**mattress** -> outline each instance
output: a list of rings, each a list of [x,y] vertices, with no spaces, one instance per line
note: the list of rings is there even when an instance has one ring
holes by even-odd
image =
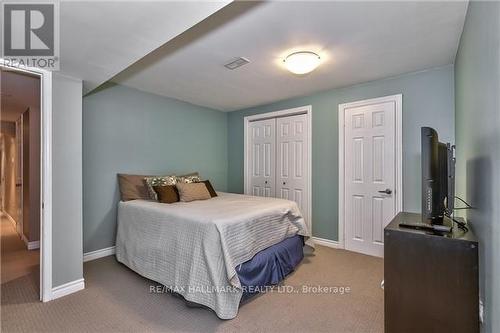
[[[218,192],[219,196],[211,199],[186,203],[163,204],[157,202],[138,200],[118,203],[118,225],[116,245],[116,259],[143,276],[162,284],[182,295],[186,300],[207,306],[223,319],[235,318],[243,292],[236,268],[251,259],[259,252],[295,235],[309,236],[305,222],[296,204],[292,201],[273,198],[266,198]]]

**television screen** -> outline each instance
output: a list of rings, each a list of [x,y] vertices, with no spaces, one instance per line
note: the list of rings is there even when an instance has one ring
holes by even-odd
[[[422,223],[442,224],[444,216],[450,216],[453,211],[454,191],[454,163],[455,163],[453,146],[439,142],[438,134],[435,130],[429,127],[421,127],[421,150],[422,156],[421,160],[422,174]]]

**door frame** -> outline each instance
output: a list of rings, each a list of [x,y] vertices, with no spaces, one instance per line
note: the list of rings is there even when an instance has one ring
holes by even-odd
[[[396,174],[394,194],[396,200],[395,213],[401,212],[403,207],[402,156],[402,131],[403,127],[402,120],[402,94],[396,94],[387,96],[340,104],[338,106],[338,129],[339,135],[338,158],[339,179],[338,196],[338,240],[340,248],[345,248],[345,160],[345,113],[347,109],[355,107],[368,106],[374,104],[378,104],[386,102],[393,102],[395,105],[395,143],[396,147],[395,170]]]
[[[5,189],[4,179],[5,171],[5,153],[4,155],[5,146],[3,134],[0,134],[0,168],[1,166],[0,173],[0,198],[1,196],[0,203],[0,210],[4,213]]]
[[[280,118],[289,116],[305,114],[308,122],[308,133],[307,137],[308,143],[308,171],[309,169],[307,180],[308,193],[306,198],[308,207],[308,211],[306,215],[306,221],[312,235],[312,157],[312,106],[309,105],[299,107],[263,113],[244,117],[244,193],[247,195],[251,195],[249,176],[250,166],[249,167],[250,159],[250,150],[248,137],[250,122],[261,120],[276,118]]]
[[[40,202],[40,300],[46,302],[52,300],[52,72],[44,69],[24,66],[10,66],[8,62],[0,57],[0,67],[12,71],[38,76],[40,79],[40,113],[41,111],[40,124],[41,128],[40,135],[40,157],[41,161],[40,166],[40,187],[41,191]]]

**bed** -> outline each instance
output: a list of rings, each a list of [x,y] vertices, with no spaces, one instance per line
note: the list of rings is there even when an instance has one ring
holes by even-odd
[[[218,192],[218,196],[208,200],[167,204],[143,200],[135,200],[118,203],[118,225],[116,245],[116,259],[141,275],[162,284],[183,296],[186,300],[209,307],[222,319],[230,319],[235,317],[243,294],[243,290],[238,271],[243,274],[242,268],[253,270],[259,266],[249,266],[248,263],[259,262],[257,254],[264,257],[265,250],[280,245],[286,240],[290,243],[296,236],[309,237],[309,232],[296,204],[288,200],[250,196]],[[285,244],[286,249],[284,253],[296,245]]]

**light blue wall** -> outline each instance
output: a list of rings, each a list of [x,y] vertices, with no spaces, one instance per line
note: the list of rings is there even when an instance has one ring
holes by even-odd
[[[54,73],[52,91],[53,95],[52,118],[52,233],[52,285],[55,287],[83,278],[82,227],[82,81],[68,78]]]
[[[484,332],[500,332],[500,157],[500,2],[476,2],[470,2],[455,64],[456,126],[457,161],[457,195],[467,199],[476,209],[468,211],[467,217],[480,241],[480,287],[485,306],[485,317]]]
[[[83,217],[84,253],[115,245],[116,209],[119,198],[119,192],[116,173],[148,174],[185,173],[198,170],[203,178],[210,179],[216,189],[227,190],[227,117],[225,113],[116,85],[107,87],[84,98],[83,103],[83,178],[84,210]]]
[[[338,241],[338,105],[342,103],[402,93],[403,97],[403,164],[404,210],[420,212],[420,126],[432,126],[437,130],[442,141],[454,141],[454,90],[453,65],[445,67],[362,84],[346,88],[333,90],[299,98],[291,99],[267,105],[228,113],[228,152],[229,164],[228,177],[229,191],[243,193],[243,117],[255,114],[307,105],[312,105],[312,140],[313,204],[312,215],[314,236]]]

